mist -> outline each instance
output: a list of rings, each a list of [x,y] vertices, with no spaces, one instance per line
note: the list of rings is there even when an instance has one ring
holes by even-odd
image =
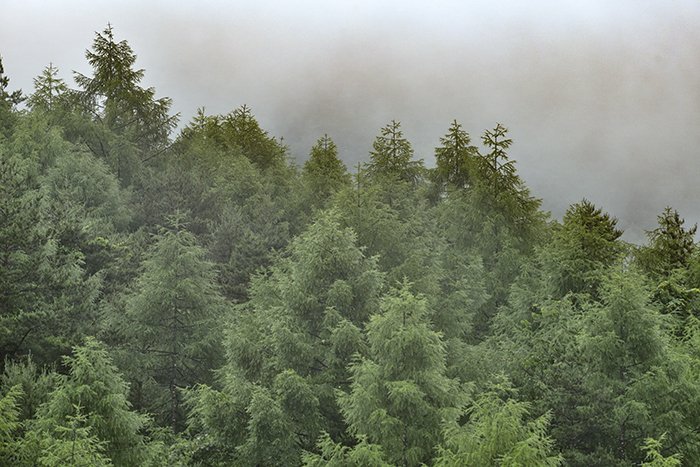
[[[146,70],[144,84],[173,99],[173,110],[181,113],[183,126],[200,106],[210,113],[225,113],[245,103],[251,106],[262,127],[283,140],[301,165],[315,140],[327,132],[336,142],[348,167],[367,160],[373,139],[390,119],[399,120],[418,157],[433,166],[433,150],[453,119],[461,122],[477,144],[483,131],[501,122],[509,128],[514,142],[510,154],[532,192],[554,216],[560,217],[569,205],[586,197],[617,217],[629,240],[641,241],[665,205],[674,206],[690,225],[700,220],[700,185],[696,181],[700,168],[700,5],[694,1],[598,1],[586,2],[563,1],[509,2],[436,2],[430,7],[412,7],[406,2],[195,2],[180,6],[162,1],[144,5],[134,2],[23,2],[5,6],[0,25],[0,49],[11,89],[32,90],[32,80],[50,61],[61,70],[62,77],[72,84],[72,71],[90,72],[84,56],[96,32],[112,22],[118,40],[126,39],[138,55],[137,65]]]

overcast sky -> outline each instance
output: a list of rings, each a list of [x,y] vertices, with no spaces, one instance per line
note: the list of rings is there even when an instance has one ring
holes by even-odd
[[[477,143],[483,130],[500,122],[509,127],[514,143],[510,152],[527,184],[553,214],[560,217],[568,205],[586,197],[619,218],[630,239],[639,239],[644,229],[654,228],[657,214],[667,205],[675,206],[691,224],[700,221],[700,2],[696,0],[634,0],[425,1],[159,1],[4,1],[0,18],[0,50],[11,87],[31,91],[33,78],[51,61],[72,85],[72,70],[90,73],[84,55],[96,32],[112,22],[118,39],[126,39],[138,55],[137,65],[146,70],[144,85],[156,87],[157,95],[171,97],[185,124],[202,105],[210,113],[225,113],[245,103],[251,107],[263,127],[286,142],[301,162],[315,140],[326,132],[335,139],[348,166],[367,159],[371,143],[381,127],[393,119],[401,121],[418,157],[433,165],[433,149],[454,118],[461,122]]]

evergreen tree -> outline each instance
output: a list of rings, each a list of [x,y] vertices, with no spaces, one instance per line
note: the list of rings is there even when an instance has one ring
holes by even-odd
[[[0,55],[0,137],[9,138],[12,133],[13,126],[16,120],[15,107],[24,100],[21,90],[16,90],[11,92],[7,90],[9,83],[9,79],[4,73],[4,68],[2,62],[2,58]]]
[[[354,353],[366,351],[360,328],[377,306],[383,276],[376,270],[376,259],[366,257],[356,243],[353,231],[340,226],[335,211],[324,214],[289,245],[285,255],[264,275],[257,276],[253,282],[250,301],[240,307],[230,323],[226,342],[228,362],[221,374],[221,391],[202,386],[188,398],[192,408],[191,431],[204,435],[210,441],[197,449],[204,453],[213,451],[220,454],[222,463],[248,463],[241,449],[251,453],[258,446],[279,446],[276,457],[266,458],[265,463],[298,465],[303,450],[313,451],[321,429],[337,437],[344,436],[345,426],[335,400],[335,389],[348,387],[349,374],[347,368]],[[271,457],[275,450],[266,450]]]
[[[317,141],[311,150],[310,157],[304,165],[303,172],[303,178],[309,193],[309,201],[313,206],[322,207],[332,195],[341,189],[350,185],[350,176],[343,162],[339,159],[336,145],[328,135],[325,135]]]
[[[58,68],[54,67],[53,64],[49,64],[38,77],[34,78],[34,92],[28,99],[29,106],[34,110],[49,112],[55,111],[63,102],[69,90],[64,80],[58,77]]]
[[[182,222],[175,218],[172,230],[163,230],[156,238],[142,265],[142,273],[136,280],[134,292],[127,301],[125,315],[116,325],[123,336],[127,349],[124,364],[130,368],[128,375],[136,381],[136,400],[151,410],[164,406],[168,409],[158,413],[176,431],[184,426],[179,389],[210,380],[209,372],[221,361],[219,342],[220,334],[216,332],[215,322],[224,318],[225,304],[215,285],[215,272],[211,263],[206,260],[206,252],[197,244],[194,236],[183,228]],[[157,393],[149,396],[150,391]]]
[[[134,67],[137,56],[125,40],[116,42],[112,26],[108,25],[101,33],[96,33],[92,48],[86,52],[86,57],[93,70],[92,77],[77,73],[74,78],[82,90],[75,95],[78,107],[89,122],[82,128],[74,129],[95,155],[106,160],[114,170],[120,180],[131,184],[142,162],[150,160],[163,152],[167,146],[169,134],[176,125],[178,116],[169,115],[171,100],[167,98],[155,99],[155,89],[140,87],[145,71]]]
[[[564,215],[562,227],[555,232],[551,247],[551,256],[545,260],[549,263],[546,267],[550,271],[555,297],[563,297],[566,293],[585,294],[596,297],[598,286],[606,268],[618,260],[624,249],[623,245],[619,240],[623,232],[616,227],[617,219],[597,208],[590,202],[585,199],[579,203],[572,205]]]
[[[334,442],[326,432],[319,439],[317,446],[320,454],[312,453],[308,452],[303,454],[303,465],[306,467],[389,467],[390,465],[383,460],[384,456],[382,452],[381,447],[375,444],[368,443],[365,437],[361,437],[358,443],[351,448]]]
[[[440,441],[440,425],[460,403],[460,389],[456,381],[445,377],[445,347],[440,335],[431,329],[427,317],[426,301],[422,298],[414,296],[408,289],[408,284],[401,289],[386,297],[382,302],[381,314],[373,315],[366,328],[368,342],[370,346],[368,358],[359,358],[351,367],[351,385],[349,393],[340,393],[339,402],[351,433],[356,436],[366,436],[370,442],[380,445],[389,461],[397,465],[419,465],[433,458],[433,449]]]
[[[469,134],[463,130],[461,125],[455,120],[451,125],[446,135],[440,138],[441,146],[435,149],[436,166],[435,171],[437,182],[442,185],[450,185],[456,188],[464,189],[469,187],[472,182],[473,173],[475,169],[474,165],[477,161],[478,149],[472,145]]]
[[[461,427],[456,420],[450,422],[445,431],[445,442],[434,465],[443,467],[471,465],[477,466],[557,466],[562,464],[563,459],[554,453],[554,444],[547,431],[551,418],[548,413],[532,421],[527,421],[528,411],[528,404],[509,398],[513,389],[506,380],[506,384],[496,384],[489,390],[480,394],[463,416],[469,421]]]
[[[30,442],[39,443],[39,447],[32,449],[44,465],[59,465],[69,461],[70,457],[63,457],[74,448],[72,443],[79,442],[80,456],[85,456],[84,462],[94,459],[97,465],[109,465],[101,456],[102,447],[106,456],[117,466],[139,465],[147,459],[147,447],[142,432],[148,421],[146,417],[131,410],[131,406],[127,399],[128,387],[109,357],[103,345],[89,337],[83,346],[75,347],[73,356],[64,357],[64,363],[70,372],[51,394],[47,403],[39,409],[37,420],[32,425],[32,432],[27,435]]]
[[[413,149],[410,143],[404,138],[400,122],[392,120],[387,126],[383,127],[373,143],[373,149],[370,153],[370,162],[367,167],[367,175],[371,178],[385,179],[382,183],[388,183],[392,180],[416,183],[420,178],[423,166],[421,161],[412,161]]]

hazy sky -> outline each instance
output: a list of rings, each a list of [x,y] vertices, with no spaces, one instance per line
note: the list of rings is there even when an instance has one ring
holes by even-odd
[[[145,84],[156,88],[158,97],[169,96],[186,123],[198,107],[205,106],[208,113],[225,113],[245,103],[251,106],[262,126],[289,145],[293,154],[302,162],[314,141],[326,132],[335,139],[348,166],[364,159],[380,128],[393,119],[400,120],[419,157],[433,165],[433,149],[454,118],[461,122],[477,143],[483,130],[501,122],[510,128],[514,143],[511,153],[522,176],[547,209],[559,217],[568,205],[586,196],[619,218],[632,240],[655,225],[656,216],[667,204],[677,208],[691,224],[700,219],[700,0],[425,1],[148,1],[3,1],[0,23],[0,52],[13,89],[32,90],[32,79],[50,62],[59,67],[62,76],[72,84],[72,71],[90,72],[84,56],[96,32],[112,22],[118,39],[127,39],[138,56],[137,66],[146,69]]]

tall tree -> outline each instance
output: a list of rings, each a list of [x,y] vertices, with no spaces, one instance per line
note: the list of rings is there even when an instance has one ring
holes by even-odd
[[[64,80],[58,77],[58,68],[54,67],[51,62],[42,72],[38,77],[34,78],[34,93],[28,99],[28,103],[33,110],[39,110],[49,112],[53,111],[65,98],[69,90]]]
[[[0,136],[3,136],[7,138],[11,135],[12,129],[16,118],[14,114],[15,106],[24,100],[21,90],[16,90],[11,92],[7,89],[9,84],[9,79],[4,73],[4,68],[2,62],[2,58],[0,55]]]
[[[453,410],[461,404],[458,382],[445,377],[445,348],[440,334],[431,329],[427,317],[427,305],[425,299],[413,295],[406,283],[401,289],[384,298],[380,314],[373,315],[366,328],[368,342],[370,346],[368,358],[359,358],[351,367],[352,374],[350,392],[340,394],[339,402],[351,433],[356,436],[366,436],[370,442],[380,445],[388,460],[396,465],[412,466],[427,462],[433,457],[433,449],[441,441],[440,430],[443,419],[451,417]]]
[[[384,183],[395,180],[415,183],[420,179],[422,167],[422,161],[412,161],[413,149],[409,141],[404,138],[400,122],[392,120],[389,124],[381,129],[373,144],[373,149],[370,153],[370,162],[367,167],[367,175],[371,178],[385,178]]]
[[[211,444],[202,448],[204,453],[212,450],[222,453],[222,462],[245,463],[241,449],[249,452],[255,447],[275,444],[286,448],[266,460],[267,464],[299,465],[302,450],[313,451],[321,429],[336,437],[343,437],[345,426],[335,400],[335,391],[348,385],[349,375],[347,367],[355,353],[366,351],[360,328],[377,306],[382,284],[382,275],[376,268],[376,258],[367,258],[357,245],[354,231],[340,226],[337,211],[324,213],[302,234],[289,245],[284,255],[272,266],[267,274],[256,276],[252,284],[250,301],[242,306],[232,318],[226,340],[228,363],[221,373],[222,390],[201,387],[190,399],[194,415],[191,420],[193,431],[205,434]]]
[[[49,401],[39,409],[37,419],[33,424],[29,439],[40,444],[47,437],[65,441],[78,434],[84,441],[82,446],[97,457],[103,449],[95,447],[92,435],[103,444],[104,452],[116,466],[138,465],[148,459],[148,449],[142,431],[146,426],[148,421],[147,417],[132,410],[127,398],[128,386],[117,370],[103,345],[92,338],[88,338],[83,345],[75,348],[73,356],[64,357],[64,362],[70,372],[49,397]],[[49,445],[43,449],[52,449]],[[64,443],[59,444],[65,448]]]
[[[435,149],[436,166],[435,171],[438,183],[442,185],[450,185],[456,188],[467,188],[472,182],[473,173],[475,169],[474,165],[477,159],[478,150],[475,146],[471,145],[471,140],[469,134],[462,129],[462,125],[455,120],[451,125],[446,135],[440,138],[441,145]]]
[[[220,336],[215,322],[224,319],[225,304],[216,286],[214,267],[206,259],[206,251],[198,245],[194,236],[185,229],[180,220],[174,219],[173,229],[164,229],[156,238],[142,265],[142,273],[136,280],[134,293],[128,299],[124,316],[116,325],[122,331],[128,350],[125,355],[130,375],[136,382],[136,390],[145,392],[135,397],[147,397],[148,389],[155,382],[155,400],[139,401],[151,410],[164,406],[168,408],[158,413],[176,431],[183,428],[180,389],[210,380],[209,372],[221,361]]]
[[[337,147],[333,141],[328,135],[323,135],[314,145],[311,150],[310,157],[303,166],[303,178],[309,192],[310,202],[317,207],[322,207],[332,195],[341,189],[350,185],[350,175],[342,161],[339,159]]]
[[[80,108],[94,124],[81,131],[84,140],[94,154],[107,160],[113,167],[119,178],[130,183],[134,171],[140,162],[149,160],[162,152],[167,147],[169,134],[176,125],[178,117],[169,114],[172,99],[166,98],[155,99],[155,88],[142,88],[140,83],[144,75],[144,69],[135,69],[136,55],[126,40],[116,41],[112,26],[108,25],[101,33],[96,33],[92,48],[86,52],[86,58],[94,70],[91,77],[76,72],[75,79],[82,91],[77,95]]]

